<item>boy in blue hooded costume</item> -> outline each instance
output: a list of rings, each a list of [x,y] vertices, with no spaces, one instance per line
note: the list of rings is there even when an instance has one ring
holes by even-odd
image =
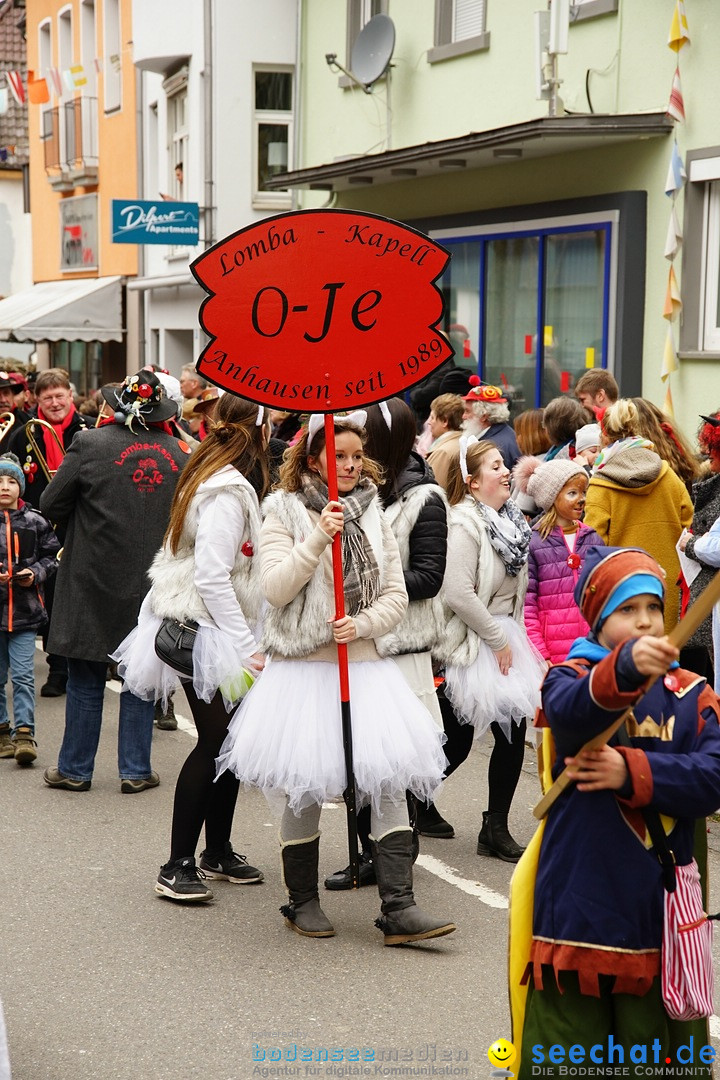
[[[609,1041],[624,1048],[625,1075],[657,1075],[678,1065],[675,1050],[694,1036],[696,1076],[704,1070],[696,1052],[709,1042],[706,1020],[678,1022],[668,1018],[661,995],[661,954],[664,895],[662,869],[648,834],[642,808],[658,811],[677,865],[692,861],[696,821],[720,807],[720,704],[703,678],[677,667],[678,652],[663,633],[664,574],[658,564],[642,549],[591,547],[573,595],[591,629],[587,637],[576,639],[566,662],[550,669],[544,681],[539,722],[550,726],[556,747],[555,778],[566,765],[574,782],[555,802],[546,821],[535,884],[534,913],[520,1076],[551,1075],[559,1068],[548,1061],[547,1050],[552,1044],[585,1048],[584,1064],[598,1060],[589,1053],[599,1042],[606,1054]],[[582,751],[583,744],[610,726],[630,705],[633,709],[623,746],[615,735],[600,750]],[[631,1062],[628,1050],[638,1044],[648,1047],[647,1063]],[[604,1065],[621,1065],[619,1053]],[[539,1050],[541,1046],[545,1057],[538,1071]]]

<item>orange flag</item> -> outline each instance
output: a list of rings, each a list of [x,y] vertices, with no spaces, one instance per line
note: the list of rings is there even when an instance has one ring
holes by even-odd
[[[46,79],[44,78],[35,79],[33,70],[29,70],[27,84],[29,102],[37,105],[46,103],[50,100],[50,96]]]

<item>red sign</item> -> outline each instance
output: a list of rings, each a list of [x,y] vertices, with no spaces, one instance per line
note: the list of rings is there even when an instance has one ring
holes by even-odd
[[[298,412],[339,412],[380,401],[402,392],[423,379],[454,353],[450,345],[437,328],[443,314],[443,298],[436,284],[449,259],[448,252],[421,233],[395,221],[370,214],[341,210],[307,210],[271,217],[234,233],[197,258],[190,269],[209,295],[202,304],[199,321],[211,339],[196,365],[201,376],[226,390],[266,406]]]

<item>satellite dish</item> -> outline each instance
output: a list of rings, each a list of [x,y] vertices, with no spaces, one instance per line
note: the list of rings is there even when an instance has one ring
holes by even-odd
[[[371,18],[364,27],[353,44],[351,55],[351,70],[354,77],[366,87],[370,86],[384,74],[391,60],[395,43],[395,28],[392,19],[382,13]]]

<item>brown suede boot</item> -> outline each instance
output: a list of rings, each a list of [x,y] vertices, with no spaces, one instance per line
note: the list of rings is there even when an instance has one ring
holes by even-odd
[[[30,728],[24,727],[20,727],[15,730],[13,738],[14,753],[14,757],[19,766],[27,767],[32,764],[37,757],[37,744],[32,735]]]

